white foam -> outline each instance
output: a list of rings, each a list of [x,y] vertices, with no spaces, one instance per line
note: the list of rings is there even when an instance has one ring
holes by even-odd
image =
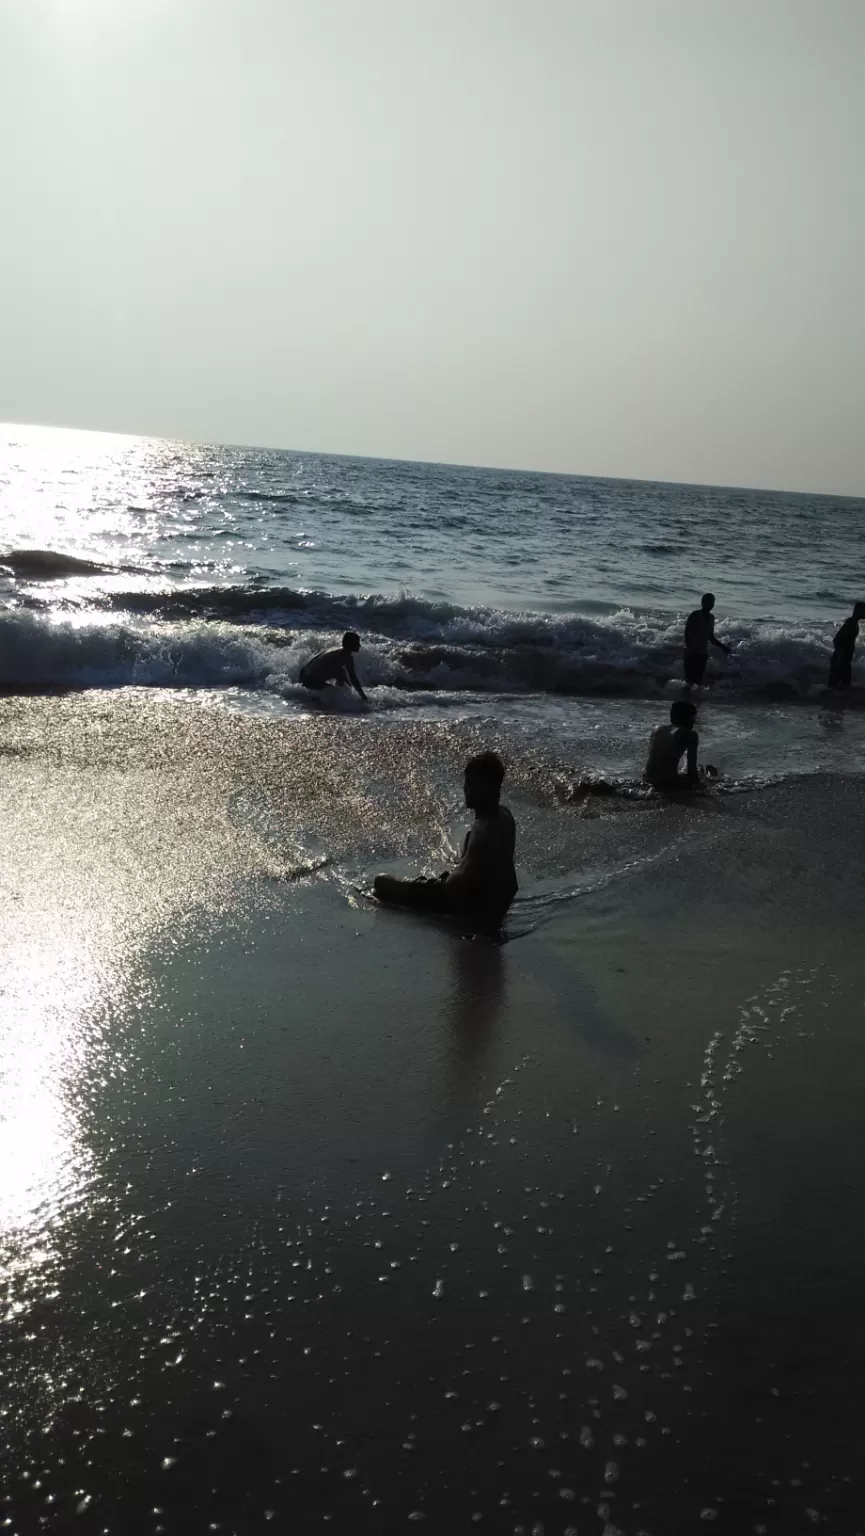
[[[362,633],[359,673],[364,684],[390,694],[551,693],[643,697],[675,692],[681,685],[681,622],[623,611],[600,617],[461,609],[400,595],[395,598],[344,599],[316,593],[300,611],[264,625],[201,617],[165,622],[156,613],[140,616],[87,612],[64,616],[17,607],[0,611],[0,685],[17,688],[112,686],[123,684],[199,687],[239,685],[270,688],[286,697],[296,686],[300,667],[318,648],[338,643],[343,629],[353,623]],[[735,620],[722,626],[733,654],[712,656],[707,676],[718,696],[773,692],[806,698],[825,687],[833,629],[819,623]],[[384,707],[401,707],[398,698],[381,698]]]

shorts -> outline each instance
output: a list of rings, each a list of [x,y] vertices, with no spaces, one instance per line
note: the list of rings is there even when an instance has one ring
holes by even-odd
[[[685,650],[684,657],[684,678],[686,683],[690,685],[698,685],[702,683],[708,662],[708,654],[696,654]]]
[[[829,677],[829,686],[839,688],[851,687],[852,678],[852,660],[833,652],[830,662]]]
[[[456,915],[454,903],[449,899],[446,880],[425,877],[411,880],[404,880],[388,876],[377,876],[375,883],[375,893],[380,900],[419,910],[448,915]]]
[[[299,674],[298,679],[299,684],[311,691],[321,691],[326,685],[320,682],[312,681],[306,676],[306,668],[302,667]]]
[[[395,904],[415,910],[458,919],[476,931],[489,933],[498,931],[512,900],[492,901],[482,907],[464,907],[454,901],[446,879],[425,877],[412,880],[402,880],[388,875],[378,875],[374,883],[375,894],[380,901]]]

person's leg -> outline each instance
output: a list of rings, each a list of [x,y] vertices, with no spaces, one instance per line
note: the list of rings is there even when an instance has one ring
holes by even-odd
[[[381,902],[457,919],[472,931],[489,935],[498,932],[511,904],[512,896],[498,902],[491,900],[485,908],[468,908],[455,904],[448,891],[448,885],[445,879],[425,878],[406,880],[386,875],[377,875],[374,881],[374,893]]]
[[[651,779],[645,779],[646,784],[658,794],[676,794],[683,786],[688,787],[687,775],[676,773],[665,775],[656,775]]]
[[[399,905],[413,909],[450,915],[454,911],[447,892],[447,882],[439,879],[423,878],[411,880],[405,880],[384,874],[375,876],[374,892],[379,901]]]
[[[709,657],[686,652],[684,662],[684,670],[685,682],[689,685],[701,685]]]
[[[829,686],[833,688],[845,688],[850,686],[852,681],[852,662],[839,657],[834,652],[830,662],[829,679]]]

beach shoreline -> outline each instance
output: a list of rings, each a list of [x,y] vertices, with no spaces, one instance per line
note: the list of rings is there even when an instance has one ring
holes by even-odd
[[[712,1509],[724,1529],[789,1528],[815,1508],[841,1536],[860,1530],[861,1486],[855,1423],[862,1258],[856,1246],[863,962],[837,918],[857,901],[865,783],[825,775],[693,808],[580,813],[558,803],[538,758],[510,763],[522,890],[504,947],[465,940],[453,926],[377,909],[362,893],[375,863],[444,857],[459,833],[458,768],[473,731],[367,729],[370,722],[299,721],[283,727],[144,694],[3,701],[2,868],[6,895],[2,1137],[6,1163],[3,1227],[4,1490],[11,1530],[150,1531],[308,1529],[396,1531],[421,1514],[431,1530],[485,1528],[685,1530]]]

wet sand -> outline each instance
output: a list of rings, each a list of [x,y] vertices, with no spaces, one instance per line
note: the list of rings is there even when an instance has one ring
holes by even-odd
[[[273,726],[132,693],[0,705],[0,864],[4,896],[0,1132],[0,1358],[3,1374],[0,1528],[14,1532],[403,1531],[643,1532],[864,1530],[859,1367],[865,1258],[860,1240],[865,963],[858,940],[865,792],[859,781],[815,779],[689,808],[562,807],[554,798],[554,764],[513,763],[511,803],[520,819],[523,897],[504,947],[466,940],[452,927],[374,908],[360,892],[376,866],[445,856],[462,816],[442,794],[468,744],[465,733],[365,731],[367,723]]]

